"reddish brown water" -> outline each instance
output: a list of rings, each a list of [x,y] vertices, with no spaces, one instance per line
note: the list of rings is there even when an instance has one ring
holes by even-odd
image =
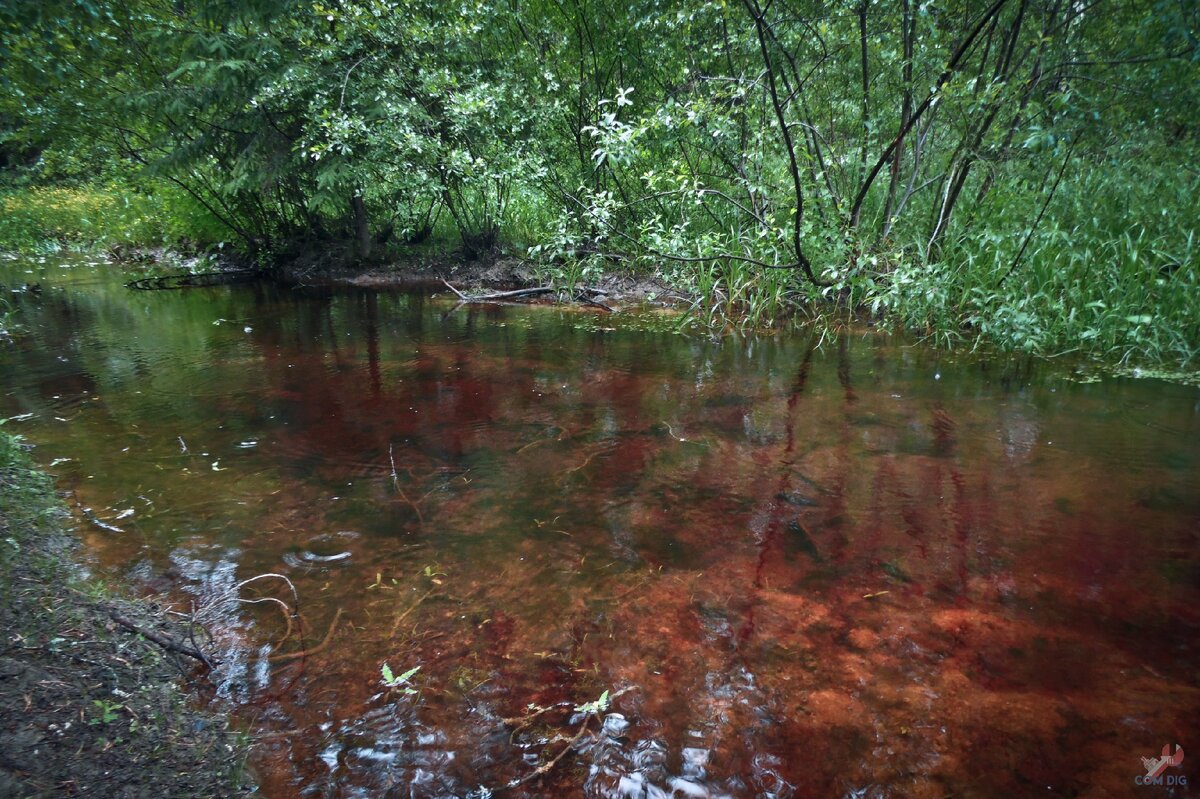
[[[215,692],[265,737],[253,764],[267,797],[622,797],[978,797],[1167,795],[1168,789],[1134,785],[1166,743],[1196,753],[1163,776],[1200,779],[1200,679],[1200,390],[1151,380],[1077,381],[1042,364],[949,357],[872,333],[715,340],[672,333],[670,319],[627,320],[548,309],[458,309],[420,296],[247,287],[156,293],[128,292],[103,268],[10,262],[5,280],[41,279],[43,293],[15,295],[28,334],[0,350],[0,415],[25,415],[5,426],[28,437],[81,509],[80,529],[98,569],[203,607],[222,657]],[[268,596],[295,602],[280,578],[237,584],[260,573],[284,574],[296,587],[300,614],[291,633],[277,604],[232,602]],[[380,685],[383,663],[397,675],[417,666],[412,694]],[[572,707],[619,693],[576,739],[585,717]],[[502,791],[570,746],[545,776]],[[563,702],[524,726],[512,719]]]

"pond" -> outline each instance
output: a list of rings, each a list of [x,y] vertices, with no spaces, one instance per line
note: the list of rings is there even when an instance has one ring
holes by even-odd
[[[1194,721],[1200,708],[1200,389],[1152,380],[1082,381],[1041,361],[953,356],[868,330],[720,338],[678,333],[671,317],[540,307],[463,307],[419,293],[249,285],[148,292],[126,290],[115,266],[59,256],[0,263],[0,281],[25,330],[0,348],[0,413],[68,493],[91,570],[201,614],[220,660],[213,694],[263,738],[252,765],[266,797],[886,797],[1130,795],[1164,745],[1200,749]],[[1164,776],[1195,773],[1186,762]]]

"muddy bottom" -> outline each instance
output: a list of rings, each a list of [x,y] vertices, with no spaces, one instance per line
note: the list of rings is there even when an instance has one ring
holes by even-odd
[[[1195,388],[1148,380],[1077,381],[1071,372],[1019,360],[953,358],[879,335],[800,332],[790,336],[714,340],[677,335],[675,321],[656,315],[466,306],[416,293],[236,286],[152,294],[123,291],[100,265],[20,263],[51,289],[19,299],[28,335],[3,353],[3,410],[71,490],[99,569],[205,609],[222,659],[218,694],[263,736],[253,763],[267,797],[549,797],[951,797],[1190,795],[1194,762],[1174,760],[1200,708],[1195,635],[1200,622],[1200,396]],[[1135,783],[1157,770],[1162,789]]]

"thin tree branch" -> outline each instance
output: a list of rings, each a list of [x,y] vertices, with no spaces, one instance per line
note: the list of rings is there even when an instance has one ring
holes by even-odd
[[[899,144],[924,113],[940,96],[941,89],[948,83],[969,51],[971,46],[994,15],[998,13],[1008,0],[996,0],[980,17],[972,29],[952,55],[930,94],[917,108],[895,138],[884,151],[864,181],[856,197],[851,210],[850,227],[857,227],[861,214],[862,206],[872,184]]]
[[[1016,269],[1021,261],[1028,245],[1037,229],[1061,181],[1072,156],[1076,144],[1074,140],[1069,147],[1054,183],[1038,215],[1026,235],[1018,252],[1009,268],[996,284],[998,289]]]

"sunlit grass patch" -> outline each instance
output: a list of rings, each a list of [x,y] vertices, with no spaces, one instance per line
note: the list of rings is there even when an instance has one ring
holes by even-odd
[[[108,247],[119,245],[145,247],[213,244],[225,238],[227,232],[206,210],[182,193],[164,188],[151,193],[135,188],[113,184],[68,186],[25,186],[0,193],[0,249],[34,252],[48,252],[64,248]]]

